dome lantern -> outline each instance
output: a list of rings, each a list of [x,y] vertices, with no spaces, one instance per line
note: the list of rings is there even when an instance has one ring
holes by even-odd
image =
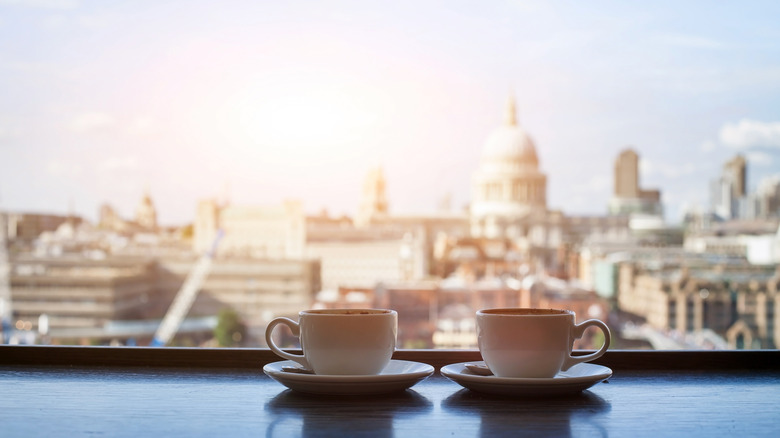
[[[507,106],[504,117],[504,124],[508,126],[517,126],[516,108],[514,96],[510,95],[507,102]]]

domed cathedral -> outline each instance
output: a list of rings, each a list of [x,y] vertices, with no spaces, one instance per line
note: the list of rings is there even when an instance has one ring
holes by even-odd
[[[510,96],[505,110],[503,123],[489,135],[485,143],[478,169],[473,176],[470,212],[471,237],[486,239],[507,239],[530,261],[535,265],[549,266],[554,263],[555,252],[561,241],[562,213],[548,210],[546,197],[547,177],[539,168],[539,160],[534,143],[528,134],[518,123],[514,98]]]

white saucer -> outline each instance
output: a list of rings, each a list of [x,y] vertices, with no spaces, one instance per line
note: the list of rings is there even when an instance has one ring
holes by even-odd
[[[297,363],[290,361],[283,361],[266,364],[262,369],[268,376],[293,390],[313,394],[346,395],[380,394],[404,390],[423,380],[432,374],[435,369],[430,365],[416,362],[400,360],[392,360],[379,375],[325,375],[305,374],[283,371],[281,367],[300,367]]]
[[[466,363],[483,364],[485,362],[464,362],[444,366],[440,369],[441,374],[466,388],[474,391],[499,395],[524,396],[546,396],[576,393],[584,390],[599,382],[609,378],[612,374],[612,369],[603,366],[589,363],[583,363],[575,365],[565,372],[559,372],[554,378],[505,378],[494,376],[483,376],[475,374],[465,368]]]

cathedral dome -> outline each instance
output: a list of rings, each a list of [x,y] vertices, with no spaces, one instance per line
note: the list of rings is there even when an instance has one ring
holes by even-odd
[[[535,147],[532,140],[525,131],[517,124],[514,100],[511,97],[508,102],[503,125],[499,127],[490,134],[485,143],[482,154],[482,161],[489,161],[498,160],[503,161],[518,161],[524,164],[536,167],[538,164],[538,160]]]
[[[523,129],[517,126],[510,126],[506,125],[500,127],[493,131],[486,141],[483,150],[483,159],[517,159],[530,162],[537,163],[538,161],[534,144],[530,138]]]
[[[534,214],[546,214],[546,176],[539,168],[539,162],[535,146],[528,134],[517,124],[514,100],[510,98],[505,112],[504,123],[490,134],[484,145],[479,166],[472,179],[472,200],[470,208],[473,236],[495,237],[501,235],[507,237],[516,235],[527,228],[512,228],[511,223]]]

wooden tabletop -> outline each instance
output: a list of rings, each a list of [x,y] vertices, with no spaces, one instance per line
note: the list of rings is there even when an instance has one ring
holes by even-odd
[[[399,351],[396,358],[434,362],[437,373],[407,391],[381,396],[314,396],[291,391],[262,373],[262,364],[277,360],[269,351],[199,351],[168,349],[88,349],[75,352],[71,349],[0,346],[0,437],[65,436],[362,436],[379,437],[424,435],[429,436],[628,436],[632,437],[699,436],[780,436],[780,371],[777,351],[745,355],[710,355],[720,366],[693,368],[684,364],[648,365],[648,357],[659,362],[681,360],[691,353],[655,352],[608,352],[603,363],[614,365],[612,378],[576,395],[551,398],[508,398],[470,392],[437,372],[444,361],[479,360],[478,352]],[[154,360],[200,356],[205,364],[220,356],[230,365],[236,365],[252,356],[252,365],[239,367],[203,365],[195,360],[190,366],[166,365]],[[127,364],[121,358],[148,355],[147,365]],[[640,357],[644,364],[629,365]]]

